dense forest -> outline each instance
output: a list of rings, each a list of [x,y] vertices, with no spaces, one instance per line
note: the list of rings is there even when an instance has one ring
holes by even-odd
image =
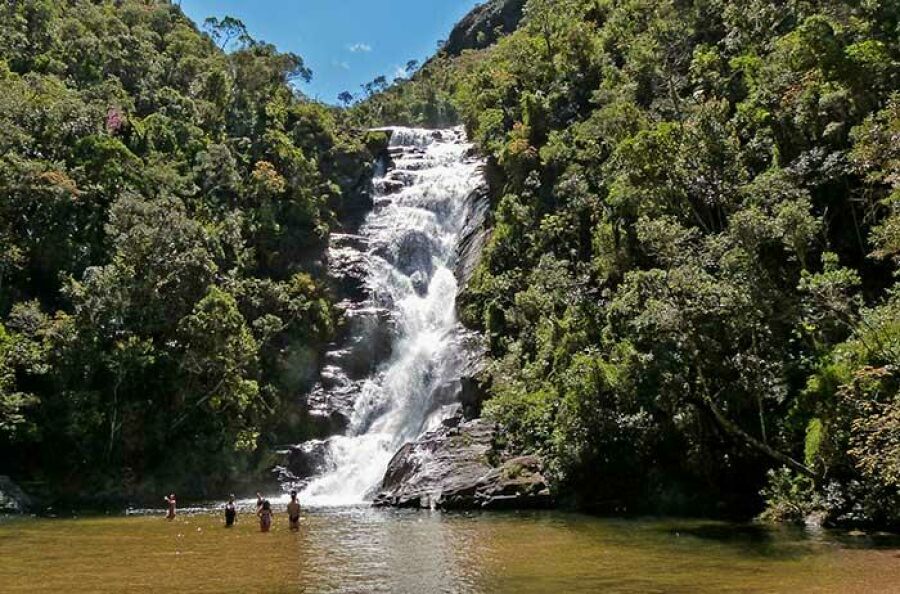
[[[252,39],[238,21],[210,19],[202,33],[166,1],[55,2],[34,0],[0,7],[0,302],[3,324],[0,358],[0,470],[37,483],[64,480],[69,490],[199,482],[266,465],[265,451],[282,437],[293,400],[315,373],[318,349],[334,330],[336,315],[321,277],[321,250],[343,202],[369,170],[376,142],[353,130],[384,124],[463,125],[488,161],[493,237],[459,305],[464,322],[484,332],[489,345],[485,414],[503,426],[507,449],[544,457],[562,501],[603,512],[763,513],[770,519],[900,524],[900,4],[892,0],[528,0],[515,31],[479,31],[472,43],[443,50],[407,81],[370,85],[361,100],[343,110],[311,103],[291,83],[310,75],[301,58]],[[521,0],[491,0],[498,11]]]
[[[368,179],[373,157],[363,138],[341,125],[338,110],[310,102],[295,91],[294,82],[311,76],[302,59],[251,38],[239,20],[209,18],[202,32],[167,1],[76,1],[27,0],[0,5],[0,422],[0,474],[13,474],[34,492],[99,499],[179,489],[197,495],[267,463],[263,454],[288,436],[297,398],[315,376],[320,345],[333,333],[336,312],[321,280],[321,253],[336,217],[359,179]]]
[[[487,49],[439,56],[407,82],[355,108],[358,117],[428,125],[459,117],[487,157],[494,196],[492,241],[460,308],[466,321],[488,334],[492,361],[487,412],[505,427],[512,448],[541,453],[550,461],[561,494],[571,494],[579,504],[601,510],[759,510],[761,490],[771,518],[898,523],[900,517],[900,292],[900,4],[888,0],[818,1],[794,0],[528,0],[520,28]]]

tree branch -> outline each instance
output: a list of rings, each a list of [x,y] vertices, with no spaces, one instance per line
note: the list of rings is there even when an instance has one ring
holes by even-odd
[[[717,406],[712,398],[704,392],[702,399],[722,429],[733,436],[740,438],[747,445],[760,452],[765,454],[792,469],[816,481],[819,477],[813,470],[798,461],[760,441],[744,431],[736,424],[727,418]]]

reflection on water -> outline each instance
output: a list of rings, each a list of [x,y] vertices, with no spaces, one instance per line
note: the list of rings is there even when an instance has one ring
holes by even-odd
[[[301,533],[289,533],[283,512],[270,534],[260,534],[252,516],[244,515],[235,530],[222,528],[218,515],[199,513],[168,522],[158,517],[112,517],[69,520],[16,520],[0,522],[0,592],[48,591],[79,592],[165,591],[202,592],[598,592],[864,592],[868,594],[900,591],[900,541],[893,537],[873,538],[686,520],[612,520],[554,512],[473,514],[345,508],[311,511],[305,515]]]

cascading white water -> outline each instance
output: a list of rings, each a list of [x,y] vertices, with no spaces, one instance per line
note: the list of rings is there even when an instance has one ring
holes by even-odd
[[[390,459],[402,445],[438,425],[447,413],[446,388],[457,383],[465,357],[464,332],[456,319],[457,281],[450,267],[466,220],[466,197],[482,183],[481,162],[470,156],[471,149],[461,128],[439,131],[399,128],[392,130],[391,149],[394,167],[374,180],[377,193],[374,208],[358,232],[365,249],[361,259],[368,296],[367,307],[388,310],[394,326],[391,358],[360,383],[346,434],[327,440],[326,472],[312,479],[301,494],[301,500],[310,505],[346,505],[360,503],[379,485]]]

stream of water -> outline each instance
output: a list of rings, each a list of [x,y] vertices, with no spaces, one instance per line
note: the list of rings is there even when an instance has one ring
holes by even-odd
[[[481,182],[480,161],[471,156],[471,148],[462,129],[432,130],[393,128],[390,146],[392,166],[376,175],[375,207],[351,241],[342,241],[336,262],[355,262],[362,268],[367,298],[362,302],[349,305],[354,311],[382,312],[392,326],[391,354],[388,360],[356,383],[346,378],[347,370],[336,364],[326,369],[336,390],[350,391],[353,402],[347,431],[328,440],[324,473],[314,478],[301,494],[301,500],[312,505],[354,505],[370,498],[372,489],[379,485],[390,459],[403,444],[436,426],[449,413],[458,386],[460,366],[465,363],[465,332],[456,319],[457,280],[451,267],[466,218],[465,199]],[[351,336],[349,342],[371,339],[367,336]]]

